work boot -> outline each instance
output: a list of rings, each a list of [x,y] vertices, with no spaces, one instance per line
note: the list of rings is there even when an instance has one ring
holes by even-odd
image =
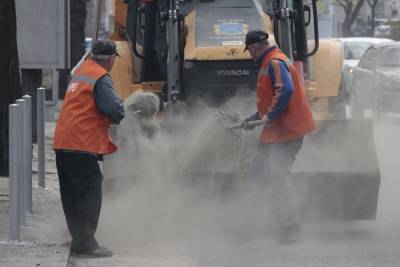
[[[71,251],[70,254],[71,256],[79,258],[98,258],[111,257],[113,256],[113,252],[107,248],[105,247],[99,247],[95,249],[87,251]]]

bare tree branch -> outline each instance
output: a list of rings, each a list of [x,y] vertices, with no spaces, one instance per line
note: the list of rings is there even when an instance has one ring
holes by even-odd
[[[367,2],[369,6],[371,9],[371,33],[372,37],[374,35],[375,23],[375,9],[377,2],[377,0],[367,0]]]
[[[354,8],[352,13],[349,19],[350,26],[351,25],[352,25],[357,17],[364,3],[364,0],[358,0],[358,1],[355,7]]]
[[[335,2],[333,2],[333,5],[336,5],[344,7],[347,6],[347,1],[345,0],[335,0]]]
[[[378,0],[367,0],[369,6],[372,7],[373,7],[377,4]]]
[[[334,5],[342,7],[345,14],[345,18],[342,27],[342,33],[347,36],[351,34],[350,29],[352,25],[357,17],[363,4],[364,4],[365,0],[334,0],[333,5]],[[370,1],[378,1],[376,0],[367,0]]]
[[[346,9],[346,4],[341,2],[335,2],[337,3],[333,3],[335,4],[333,5],[340,6],[344,9]]]

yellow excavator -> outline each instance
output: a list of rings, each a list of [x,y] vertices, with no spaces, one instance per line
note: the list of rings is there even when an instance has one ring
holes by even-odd
[[[307,196],[302,203],[305,216],[323,218],[356,219],[372,219],[376,217],[380,178],[380,174],[375,152],[372,133],[372,122],[347,120],[343,115],[348,97],[340,90],[341,72],[341,44],[334,40],[319,41],[316,0],[272,0],[268,1],[244,0],[115,0],[115,31],[112,36],[117,44],[120,55],[111,73],[118,95],[125,99],[137,91],[152,92],[159,96],[161,110],[166,121],[171,122],[184,121],[186,115],[199,99],[214,107],[219,107],[235,96],[245,96],[254,94],[258,68],[247,52],[243,53],[245,34],[252,29],[263,29],[273,37],[271,42],[277,44],[295,64],[298,70],[304,77],[305,89],[315,117],[318,121],[318,131],[307,139],[295,163],[293,171],[293,181],[302,195]]]

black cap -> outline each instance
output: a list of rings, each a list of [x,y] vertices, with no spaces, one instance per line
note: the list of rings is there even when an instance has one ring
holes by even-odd
[[[246,35],[245,43],[245,47],[244,52],[247,50],[247,46],[267,40],[269,36],[268,33],[264,32],[263,30],[257,29],[258,30],[253,30],[248,32]]]
[[[108,56],[111,55],[115,55],[119,56],[119,55],[117,51],[116,45],[112,40],[106,39],[99,39],[94,42],[92,48],[92,54],[97,55],[104,55]]]

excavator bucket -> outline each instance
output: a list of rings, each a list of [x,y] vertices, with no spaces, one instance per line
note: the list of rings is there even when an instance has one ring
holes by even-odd
[[[302,149],[298,155],[293,170],[293,181],[297,186],[302,205],[302,213],[305,217],[314,218],[363,220],[376,218],[380,179],[380,173],[375,148],[373,133],[373,120],[354,120],[352,121],[333,121],[322,123],[316,133],[306,138]]]

